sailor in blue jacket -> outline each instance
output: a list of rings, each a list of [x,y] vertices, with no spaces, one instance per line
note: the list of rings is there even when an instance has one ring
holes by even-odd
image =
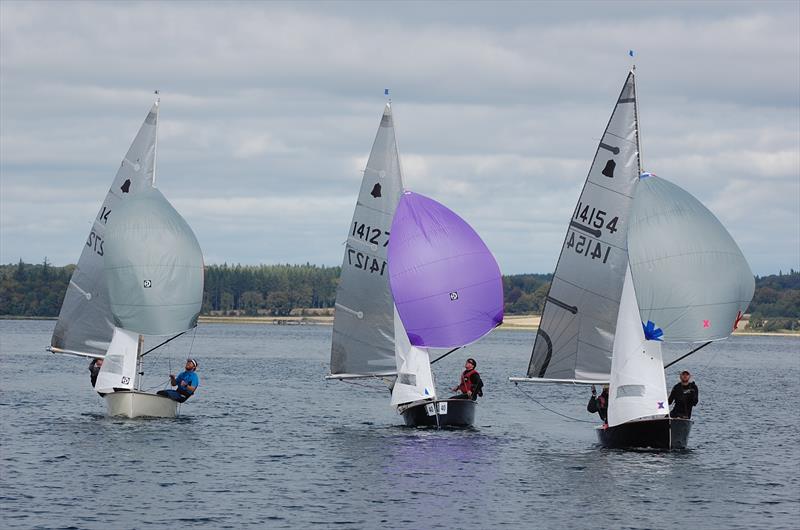
[[[177,387],[176,389],[162,390],[156,393],[162,395],[181,403],[185,401],[193,395],[199,385],[199,376],[195,373],[198,365],[195,359],[190,358],[186,360],[185,370],[176,376],[172,374],[169,375],[171,385]]]

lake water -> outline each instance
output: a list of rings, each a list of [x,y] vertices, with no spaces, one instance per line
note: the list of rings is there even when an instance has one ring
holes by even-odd
[[[105,402],[91,391],[86,361],[45,353],[54,321],[0,321],[0,418],[3,427],[0,472],[0,526],[7,528],[299,527],[376,528],[672,528],[797,528],[800,523],[800,383],[800,339],[789,337],[737,337],[709,347],[667,371],[668,383],[675,383],[679,369],[691,369],[701,390],[688,451],[670,453],[609,451],[595,446],[594,417],[586,412],[587,387],[533,385],[517,388],[505,378],[524,374],[534,333],[500,331],[434,365],[440,391],[454,384],[466,356],[476,357],[486,385],[473,431],[408,430],[390,406],[387,390],[326,380],[331,327],[208,324],[149,356],[145,387],[162,388],[169,372],[179,370],[189,350],[199,359],[201,383],[197,396],[182,406],[178,420],[124,420],[105,417]],[[547,411],[527,395],[559,413],[584,422],[573,421]]]

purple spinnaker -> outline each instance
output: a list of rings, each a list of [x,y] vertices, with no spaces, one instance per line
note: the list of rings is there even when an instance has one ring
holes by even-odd
[[[407,191],[402,194],[393,219],[388,248],[388,264],[390,285],[396,306],[412,345],[424,347],[449,348],[466,345],[477,340],[501,323],[503,319],[503,286],[498,264],[485,244],[474,230],[460,217],[440,203],[421,195]]]

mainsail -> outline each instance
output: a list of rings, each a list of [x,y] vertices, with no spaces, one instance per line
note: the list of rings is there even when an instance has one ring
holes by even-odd
[[[121,202],[151,188],[153,184],[158,116],[158,101],[150,110],[124,158],[111,186],[94,221],[75,270],[70,280],[51,341],[51,347],[99,355],[105,354],[114,333],[107,287],[103,271],[103,264],[106,245],[106,225]]]
[[[393,220],[388,255],[390,285],[397,309],[412,345],[422,347],[449,348],[463,346],[477,340],[503,322],[503,290],[500,270],[492,254],[478,235],[464,220],[440,203],[418,194],[406,191],[402,196]]]
[[[348,234],[337,295],[331,354],[331,375],[394,373],[395,367],[393,301],[388,282],[387,253],[391,224],[402,188],[402,179],[391,108],[387,103],[365,170],[358,199]]]
[[[628,75],[598,148],[584,187],[571,219],[544,308],[528,369],[528,377],[535,378],[592,381],[607,381],[610,373],[613,343],[620,297],[628,261],[627,244],[628,218],[635,186],[640,175],[639,136],[634,71]]]
[[[637,187],[628,236],[631,270],[642,320],[663,340],[669,342],[696,342],[723,339],[730,335],[754,295],[754,276],[739,247],[717,218],[699,201],[683,189],[657,176],[645,173]]]
[[[179,333],[195,327],[202,306],[204,275],[203,256],[198,242],[191,228],[158,189],[151,188],[120,204],[108,225],[104,266],[112,315],[116,326],[145,335],[165,335]]]

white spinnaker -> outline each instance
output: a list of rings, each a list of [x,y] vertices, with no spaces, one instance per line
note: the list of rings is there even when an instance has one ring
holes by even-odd
[[[395,306],[394,313],[394,335],[397,376],[392,392],[391,404],[395,406],[406,403],[435,399],[436,395],[431,368],[428,350],[411,345],[405,329]]]
[[[645,339],[629,265],[625,274],[619,309],[613,351],[609,392],[608,423],[610,427],[641,418],[667,415],[669,411],[667,402],[666,385],[660,341]]]
[[[102,393],[110,393],[118,389],[132,390],[134,386],[138,351],[138,334],[119,328],[114,328],[113,336],[95,385],[95,390]]]

